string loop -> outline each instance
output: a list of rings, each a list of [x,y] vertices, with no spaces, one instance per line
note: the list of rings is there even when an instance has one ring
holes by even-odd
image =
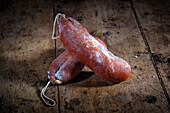
[[[41,93],[41,97],[45,104],[47,104],[49,106],[55,106],[56,104],[56,102],[52,99],[46,96],[45,93],[46,90],[50,83],[50,81],[48,81],[47,85],[42,89]],[[46,103],[48,102],[44,99],[46,99],[52,102],[54,104]]]
[[[58,13],[55,18],[53,25],[53,28],[52,39],[56,39],[60,37],[59,36],[55,37],[54,36],[55,32],[56,20],[58,25],[59,24],[58,19],[61,14],[62,13]]]

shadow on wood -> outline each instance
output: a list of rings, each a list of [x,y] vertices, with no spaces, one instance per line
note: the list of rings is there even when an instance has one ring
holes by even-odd
[[[98,75],[97,75],[93,72],[81,71],[83,72],[80,72],[77,76],[67,83],[61,85],[70,85],[78,87],[97,87],[108,86],[117,84],[119,83],[113,83],[108,81],[104,79]]]

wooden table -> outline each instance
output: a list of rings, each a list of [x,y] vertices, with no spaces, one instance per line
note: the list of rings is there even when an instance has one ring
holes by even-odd
[[[152,1],[142,0],[97,0],[93,1],[89,0],[67,0],[35,0],[20,1],[14,0],[9,1],[2,1],[0,9],[1,19],[0,24],[1,26],[0,31],[1,35],[0,42],[0,90],[0,105],[1,112],[22,112],[51,113],[55,112],[64,113],[72,112],[73,113],[110,113],[114,112],[119,113],[152,113],[158,113],[162,112],[166,113],[170,113],[170,101],[169,97],[170,93],[170,13],[170,3],[168,0],[162,1],[156,0]],[[42,101],[40,97],[40,91],[46,84],[48,80],[47,73],[49,66],[53,60],[65,50],[60,40],[52,40],[51,38],[53,22],[55,15],[60,12],[66,14],[67,17],[73,17],[86,27],[90,34],[99,38],[105,42],[109,50],[114,54],[126,60],[132,66],[132,72],[130,78],[124,82],[117,84],[108,82],[92,72],[89,68],[85,67],[81,73],[74,79],[67,84],[56,86],[51,85],[47,90],[46,95],[56,100],[57,105],[53,107],[47,107]]]

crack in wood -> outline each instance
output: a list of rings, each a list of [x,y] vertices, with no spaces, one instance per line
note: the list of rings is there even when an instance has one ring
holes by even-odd
[[[58,105],[57,103],[58,107],[58,113],[61,113],[60,106],[60,98],[59,85],[55,86],[57,87],[57,101]],[[56,1],[52,0],[52,4],[53,8],[52,7],[53,11],[53,23],[54,21],[56,12],[55,11],[55,7],[54,6],[55,2]],[[56,44],[56,39],[54,40],[55,44],[55,59],[58,55],[57,54],[57,44],[56,46],[57,42]],[[55,27],[57,26],[52,26]]]
[[[149,45],[145,35],[144,32],[144,30],[140,22],[135,9],[133,3],[133,1],[130,2],[132,11],[134,15],[135,19],[137,23],[137,25],[139,29],[145,44],[147,49],[149,53],[149,55],[151,59],[153,65],[157,74],[159,81],[162,87],[164,93],[169,105],[170,105],[170,98],[168,94],[165,86],[159,71],[157,65],[156,65],[153,53],[152,53]]]

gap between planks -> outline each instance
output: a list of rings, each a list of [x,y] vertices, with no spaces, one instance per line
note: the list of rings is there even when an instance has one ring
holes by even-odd
[[[58,107],[58,113],[61,113],[60,106],[60,98],[59,85],[55,86],[57,87],[57,101],[58,105],[57,103]],[[56,11],[55,13],[54,4],[54,0],[52,0],[52,5],[53,9],[52,7],[53,11],[52,9],[53,13],[53,22],[54,22]],[[54,40],[55,44],[55,58],[57,58],[57,44],[56,46],[57,42],[56,44],[56,39]],[[53,23],[52,22],[52,26],[55,27],[57,26],[53,26]],[[52,29],[53,29],[53,28],[52,27]]]
[[[133,3],[133,1],[130,1],[132,11],[134,15],[135,19],[137,23],[137,25],[139,29],[145,44],[148,52],[149,52],[149,55],[155,70],[157,74],[157,76],[158,78],[164,93],[169,105],[170,105],[170,98],[168,94],[165,86],[159,71],[157,66],[155,62],[155,59],[153,57],[153,53],[152,53],[149,45],[145,35],[144,32],[143,28],[138,17],[135,9]]]

